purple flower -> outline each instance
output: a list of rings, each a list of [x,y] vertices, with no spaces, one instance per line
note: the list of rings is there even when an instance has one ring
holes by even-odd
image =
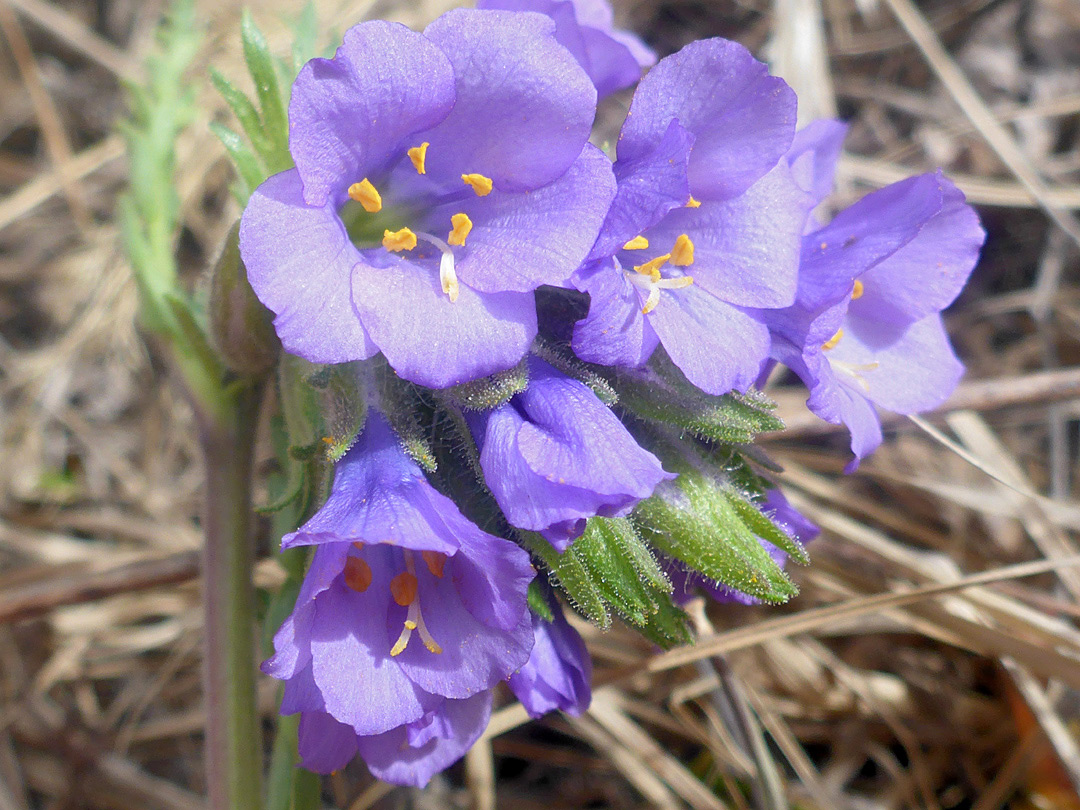
[[[597,241],[573,283],[591,298],[589,315],[575,326],[573,348],[583,360],[608,365],[639,366],[647,361],[659,343],[692,383],[712,394],[750,387],[769,348],[768,329],[749,308],[784,307],[794,302],[800,238],[811,202],[808,194],[797,185],[784,156],[793,141],[796,100],[791,90],[737,43],[714,39],[692,43],[659,63],[639,84],[620,136],[615,167],[618,191]]]
[[[534,719],[552,711],[563,711],[576,716],[585,711],[591,701],[591,684],[592,664],[583,640],[566,620],[559,605],[549,597],[549,604],[553,612],[553,621],[549,622],[538,616],[532,616],[535,642],[528,662],[509,678],[509,687]]]
[[[881,428],[875,405],[905,415],[933,409],[949,396],[964,370],[952,350],[939,313],[957,297],[977,261],[985,234],[973,209],[965,203],[963,194],[939,172],[912,177],[871,193],[804,238],[796,304],[781,311],[761,313],[772,331],[771,356],[796,372],[811,391],[807,406],[828,422],[848,425],[855,465],[882,442]],[[820,126],[805,138],[806,149],[795,160],[832,163],[839,148],[836,129]]]
[[[297,167],[270,178],[253,194],[241,222],[240,246],[254,291],[275,316],[275,327],[286,350],[317,363],[338,363],[383,354],[402,378],[437,389],[510,368],[524,355],[537,331],[532,290],[543,284],[563,285],[591,247],[615,189],[609,160],[587,143],[597,95],[585,72],[555,38],[555,23],[540,14],[456,9],[441,16],[421,34],[392,22],[365,22],[349,30],[333,60],[312,59],[297,76],[290,105],[290,150]]]
[[[606,0],[478,0],[477,8],[540,12],[555,20],[557,40],[570,51],[588,74],[601,98],[621,89],[632,86],[641,78],[642,70],[656,64],[656,54],[632,33],[614,28],[612,9]]]
[[[539,532],[561,552],[584,531],[587,519],[597,515],[608,517],[625,515],[641,500],[650,496],[659,482],[676,477],[664,471],[657,457],[640,447],[621,422],[585,384],[565,376],[538,358],[529,358],[529,387],[492,411],[472,413],[468,418],[480,449],[480,461],[487,485],[511,525]]]
[[[338,464],[332,491],[325,505],[298,531],[284,537],[283,548],[314,544],[317,548],[294,609],[275,636],[275,655],[262,666],[269,675],[286,681],[282,713],[302,712],[301,755],[306,768],[325,772],[341,766],[357,749],[378,777],[417,786],[464,753],[484,727],[491,702],[486,692],[528,661],[533,636],[525,594],[534,573],[527,554],[511,542],[487,534],[463,517],[453,502],[432,488],[379,414],[373,412],[358,444]]]
[[[678,604],[684,604],[696,595],[698,588],[716,602],[734,602],[746,605],[761,604],[759,599],[722,583],[711,581],[700,574],[679,565],[668,573],[674,589],[672,597]],[[789,536],[801,544],[809,543],[820,533],[820,529],[791,506],[780,489],[770,489],[765,498],[762,511],[770,514],[773,521]],[[766,540],[759,538],[762,546],[776,563],[782,567],[786,563],[787,555],[784,551]]]

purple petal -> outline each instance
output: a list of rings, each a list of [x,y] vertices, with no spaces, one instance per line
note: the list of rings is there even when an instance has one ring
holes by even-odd
[[[975,211],[965,203],[964,194],[939,173],[912,179],[920,185],[939,184],[941,191],[941,208],[924,223],[916,236],[861,277],[864,289],[862,298],[852,302],[851,313],[883,320],[907,323],[940,311],[949,306],[962,289],[978,259],[986,235]]]
[[[309,663],[293,677],[288,678],[283,684],[281,704],[279,709],[281,716],[303,712],[325,712],[325,704],[321,691],[315,682],[309,654]]]
[[[450,736],[430,739],[416,749],[409,745],[407,728],[401,726],[381,735],[357,738],[357,743],[360,753],[372,774],[381,780],[397,784],[423,787],[434,774],[444,769],[462,757],[487,727],[491,706],[491,692],[485,692],[465,700],[446,700],[438,710],[445,715],[445,727],[453,732]]]
[[[596,89],[599,98],[603,98],[619,90],[629,87],[638,82],[642,75],[642,67],[639,61],[639,55],[648,50],[639,40],[640,49],[632,49],[626,40],[637,38],[627,33],[617,39],[611,32],[592,27],[582,27],[581,34],[586,54],[586,70]]]
[[[562,176],[551,183],[526,193],[493,193],[485,197],[475,197],[444,209],[447,224],[452,213],[462,211],[470,217],[474,226],[455,268],[461,281],[480,292],[530,291],[543,284],[563,285],[580,265],[593,244],[615,193],[615,182],[610,161],[599,149],[587,144],[581,155]]]
[[[361,260],[333,206],[314,207],[304,204],[298,171],[290,170],[270,177],[254,192],[242,217],[240,231],[240,249],[250,282],[260,301],[275,313],[274,327],[286,350],[317,363],[337,363],[369,358],[377,351],[366,333],[352,304],[350,281],[353,266]]]
[[[595,110],[596,90],[575,58],[555,40],[555,24],[540,14],[456,9],[445,13],[425,29],[424,36],[436,44],[449,58],[457,75],[457,99],[450,116],[423,137],[431,143],[428,153],[428,172],[437,178],[459,179],[460,174],[479,173],[491,178],[498,190],[525,191],[544,185],[561,176],[577,158],[589,136]]]
[[[359,735],[380,734],[401,724],[415,720],[438,704],[438,698],[426,692],[411,680],[399,665],[400,657],[391,659],[387,615],[392,600],[388,583],[396,571],[379,563],[378,549],[370,549],[365,557],[376,574],[371,585],[362,594],[338,583],[320,596],[312,629],[312,661],[314,678],[323,695],[327,712],[341,722],[350,724]]]
[[[963,374],[963,366],[954,354],[940,316],[935,313],[911,325],[899,337],[894,337],[894,330],[881,323],[869,321],[850,314],[844,326],[844,337],[826,354],[835,371],[841,363],[851,367],[877,365],[873,369],[860,372],[860,386],[864,385],[867,398],[878,406],[897,413],[908,414],[923,412],[935,408],[947,399]]]
[[[691,42],[674,55],[662,59],[639,84],[619,140],[618,157],[632,159],[650,150],[662,137],[673,118],[696,137],[689,168],[691,193],[699,200],[721,200],[738,196],[775,166],[791,145],[795,127],[796,101],[793,91],[780,79],[769,75],[766,67],[740,45],[720,38]]]
[[[855,457],[856,463],[845,471],[852,472],[858,460],[867,456],[880,445],[883,439],[880,419],[874,407],[862,392],[840,381],[839,377],[826,362],[822,367],[821,381],[811,389],[811,394],[807,401],[808,408],[821,418],[833,424],[843,424],[849,429],[851,436],[851,449]]]
[[[341,199],[348,185],[385,170],[388,163],[402,156],[410,145],[406,140],[413,134],[432,127],[445,118],[455,103],[454,72],[447,57],[430,40],[398,23],[371,21],[349,28],[333,59],[312,59],[302,68],[294,84],[290,105],[290,150],[303,181],[304,199],[311,205],[321,206]]]
[[[799,187],[810,194],[814,208],[833,191],[836,168],[848,127],[844,122],[826,119],[812,122],[796,133],[787,157],[794,178]]]
[[[740,306],[773,308],[787,306],[795,301],[802,234],[810,200],[794,182],[786,165],[781,163],[739,197],[721,202],[703,202],[699,208],[680,208],[672,211],[655,227],[648,231],[648,238],[657,252],[669,251],[680,234],[687,234],[694,242],[694,263],[686,271],[694,277],[695,284],[723,301]]]
[[[624,244],[659,222],[668,212],[685,204],[690,199],[686,168],[694,138],[673,120],[661,139],[654,148],[633,160],[620,160],[613,167],[618,186],[600,234],[590,253],[590,259],[600,259],[614,255],[622,249]]]
[[[274,637],[275,655],[262,665],[262,671],[273,677],[284,680],[291,678],[310,663],[310,640],[311,624],[315,612],[314,599],[321,593],[326,590],[343,570],[349,547],[345,542],[319,546],[305,576],[299,592],[294,610],[284,621]]]
[[[583,360],[603,365],[636,367],[646,363],[658,344],[659,339],[642,312],[642,305],[637,291],[629,282],[615,259],[597,262],[577,276],[575,285],[590,296],[590,307],[587,317],[577,322],[574,327],[572,342],[573,351]]]
[[[382,416],[373,411],[358,442],[337,465],[332,490],[325,504],[298,531],[283,537],[283,549],[299,545],[361,542],[371,544],[387,544],[420,551],[428,550],[453,555],[459,547],[455,534],[457,523],[448,525],[447,521],[465,521],[454,503],[432,488],[415,462],[408,456]]]
[[[536,334],[537,326],[534,299],[531,294],[515,292],[479,293],[461,283],[458,299],[454,302],[442,291],[437,271],[401,260],[389,267],[376,269],[358,268],[353,280],[353,300],[373,341],[400,377],[430,388],[444,388],[510,368],[524,356]]]
[[[650,496],[659,482],[674,477],[664,471],[656,457],[639,446],[620,421],[585,384],[560,374],[542,361],[530,362],[530,384],[526,390],[487,415],[480,460],[489,488],[512,526],[539,531],[557,529],[556,545],[561,548],[579,534],[585,520],[596,515],[612,516],[623,514],[641,500]]]
[[[526,595],[529,584],[536,575],[526,552],[510,541],[495,537],[475,528],[473,532],[458,534],[462,550],[446,564],[463,604],[470,613],[488,627],[509,631],[517,627],[527,607]]]
[[[299,752],[302,766],[311,772],[327,774],[342,769],[357,753],[357,735],[351,727],[339,722],[329,715],[321,712],[307,712],[301,716],[299,727]]]
[[[561,710],[576,716],[584,712],[591,700],[591,682],[592,666],[588,652],[580,636],[567,622],[557,604],[553,608],[555,615],[554,621],[549,623],[538,617],[532,617],[535,639],[533,650],[527,663],[508,680],[510,688],[532,717],[539,717],[551,711]]]
[[[659,305],[647,317],[671,359],[694,385],[708,393],[719,395],[734,390],[744,391],[752,385],[769,350],[769,333],[764,325],[749,315],[692,286],[682,290],[663,291]]]
[[[404,673],[422,690],[449,698],[466,698],[493,686],[527,661],[532,642],[528,611],[523,610],[517,626],[509,630],[493,628],[485,624],[466,607],[452,576],[435,577],[426,567],[417,566],[418,589],[422,618],[430,635],[441,648],[440,654],[429,651],[415,633],[404,650],[394,660]],[[394,606],[385,620],[385,626],[396,638],[405,622],[405,609]],[[477,565],[484,564],[485,560],[477,559]]]

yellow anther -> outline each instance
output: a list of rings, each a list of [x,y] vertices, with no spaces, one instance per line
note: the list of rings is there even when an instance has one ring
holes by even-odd
[[[473,224],[468,215],[464,213],[458,213],[451,216],[451,221],[453,228],[450,232],[447,238],[448,244],[454,246],[464,246],[466,238],[472,230]]]
[[[647,249],[649,246],[649,240],[643,236],[639,235],[630,240],[622,246],[624,250],[636,250]]]
[[[684,276],[682,277],[670,278],[665,281],[663,286],[668,289],[680,289],[691,286],[694,282],[693,276]]]
[[[399,574],[392,579],[390,583],[390,589],[392,597],[397,604],[404,607],[411,605],[416,599],[418,587],[418,581],[415,574],[406,571]]]
[[[384,235],[382,241],[384,248],[393,252],[399,252],[415,248],[417,244],[417,236],[408,228],[403,228],[397,231],[384,230]]]
[[[697,208],[701,206],[701,202],[697,200],[691,195],[686,203],[686,207],[691,208]]]
[[[346,559],[344,570],[344,581],[349,588],[360,593],[365,592],[371,584],[373,577],[372,570],[366,561],[360,558],[351,556]]]
[[[822,345],[822,350],[830,350],[836,346],[843,337],[844,331],[841,326],[831,338]]]
[[[646,302],[642,309],[642,314],[648,314],[656,308],[660,301],[660,290],[657,286],[650,290],[650,291]]]
[[[442,647],[429,635],[422,633],[421,637],[424,644],[428,651],[434,654],[442,654]]]
[[[444,569],[447,559],[445,554],[438,552],[425,550],[420,553],[428,569],[432,575],[438,578],[442,578]]]
[[[851,299],[854,300],[861,298],[864,293],[864,287],[863,283],[859,280],[855,280],[853,288],[851,295]]]
[[[671,264],[678,266],[688,266],[692,264],[694,260],[694,245],[687,234],[681,234],[676,240],[671,253]]]
[[[382,201],[379,193],[368,179],[364,178],[363,180],[357,183],[353,183],[348,189],[348,196],[353,200],[359,203],[369,213],[376,213],[382,210]]]
[[[638,274],[650,276],[656,281],[659,277],[659,269],[671,258],[671,254],[663,254],[641,265],[633,267]]]
[[[481,174],[475,173],[461,174],[462,181],[471,187],[478,196],[482,197],[490,194],[493,188],[493,183],[492,179]]]
[[[426,169],[425,165],[426,153],[429,146],[429,142],[424,142],[419,146],[408,149],[407,153],[418,174],[422,175],[426,174]]]

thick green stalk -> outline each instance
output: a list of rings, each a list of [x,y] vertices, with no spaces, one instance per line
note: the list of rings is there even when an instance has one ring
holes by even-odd
[[[212,810],[258,810],[261,806],[261,739],[255,694],[256,640],[252,575],[254,562],[251,491],[253,449],[261,386],[253,385],[233,390],[231,407],[216,409],[216,413],[198,412],[207,486],[204,519],[205,688],[206,700],[206,747],[207,780]]]

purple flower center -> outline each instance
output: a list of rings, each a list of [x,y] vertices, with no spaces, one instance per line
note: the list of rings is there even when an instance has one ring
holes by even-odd
[[[677,237],[670,251],[656,256],[640,264],[633,264],[638,259],[631,253],[650,249],[650,242],[646,236],[640,235],[627,242],[615,259],[632,285],[646,292],[647,298],[641,312],[648,314],[656,308],[661,299],[661,290],[681,289],[693,285],[693,277],[678,268],[688,267],[694,263],[694,243],[688,235],[684,233]],[[670,275],[665,278],[660,270],[666,266]],[[623,269],[628,265],[632,267],[632,271]]]

